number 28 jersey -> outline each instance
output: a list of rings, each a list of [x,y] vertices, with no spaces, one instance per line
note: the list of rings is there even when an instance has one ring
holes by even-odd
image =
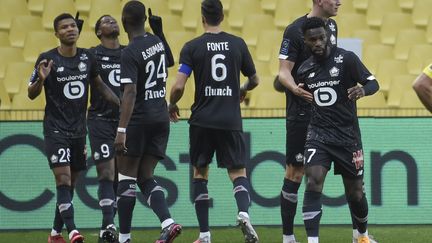
[[[240,72],[247,77],[254,75],[256,72],[254,64],[246,44],[243,39],[224,32],[218,33],[206,33],[186,43],[183,48],[180,55],[180,65],[186,65],[193,70],[195,83],[195,94],[194,103],[191,108],[192,112],[189,123],[197,126],[220,129],[233,130],[242,130],[242,126],[240,106]]]
[[[36,80],[38,63],[44,59],[52,60],[53,64],[51,70],[44,83],[46,103],[44,121],[44,136],[56,135],[68,137],[81,137],[86,135],[86,115],[90,80],[98,76],[99,72],[97,66],[94,56],[87,49],[77,48],[77,54],[73,57],[65,57],[60,55],[56,47],[40,55],[36,63],[30,82],[31,83]]]

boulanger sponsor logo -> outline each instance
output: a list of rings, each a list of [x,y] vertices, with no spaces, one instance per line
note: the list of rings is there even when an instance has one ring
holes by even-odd
[[[57,77],[57,81],[60,82],[71,81],[78,80],[82,80],[86,79],[88,75],[86,74],[82,74],[78,75],[71,75],[64,77]]]

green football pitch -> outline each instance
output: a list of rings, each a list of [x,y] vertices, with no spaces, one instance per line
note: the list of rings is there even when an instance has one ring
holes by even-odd
[[[412,225],[406,226],[402,225],[386,226],[371,225],[369,228],[370,233],[373,234],[376,240],[381,243],[421,243],[432,242],[431,235],[432,225]],[[0,231],[0,242],[37,243],[47,242],[47,237],[49,230],[36,230],[34,231]],[[352,229],[348,226],[322,226],[320,229],[320,243],[351,243]],[[212,243],[239,243],[244,242],[240,229],[236,228],[212,228]],[[282,239],[280,227],[267,227],[261,226],[256,228],[260,238],[260,243],[281,243]],[[134,243],[153,243],[158,237],[159,233],[159,229],[135,229],[132,233],[132,238]],[[196,239],[198,232],[198,228],[184,228],[182,234],[176,239],[175,243],[191,243]],[[97,230],[83,230],[82,233],[86,238],[85,243],[97,243]],[[302,243],[307,243],[304,228],[300,226],[296,226],[295,231],[297,236],[297,240]]]

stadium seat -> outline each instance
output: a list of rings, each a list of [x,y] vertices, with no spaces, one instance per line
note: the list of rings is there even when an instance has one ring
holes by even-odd
[[[44,6],[45,0],[28,0],[27,4],[27,8],[31,11],[30,12],[34,13],[38,15],[41,15],[44,10]]]
[[[92,0],[91,5],[92,6],[90,10],[88,24],[93,30],[94,27],[96,22],[102,15],[109,14],[121,23],[121,7],[120,0]]]
[[[369,0],[352,0],[353,2],[353,6],[356,10],[365,11],[367,10],[368,6]],[[374,0],[370,0],[372,1]]]
[[[408,58],[407,63],[408,71],[410,74],[417,75],[421,73],[424,68],[424,62],[426,59],[430,59],[430,55],[432,52],[432,45],[428,44],[420,44],[418,45],[413,45],[410,49]]]
[[[274,23],[277,28],[284,29],[295,19],[308,13],[308,9],[306,5],[304,0],[278,0],[276,10],[275,12]]]
[[[23,51],[24,60],[33,64],[35,63],[40,53],[47,51],[54,48],[58,46],[58,39],[54,35],[54,33],[45,31],[32,31],[27,33],[25,44]]]
[[[400,107],[402,95],[403,95],[404,91],[411,89],[412,89],[412,84],[416,77],[416,75],[404,74],[400,75],[393,76],[388,94],[387,105],[391,108],[396,108]]]
[[[144,4],[146,8],[151,8],[153,14],[160,16],[164,19],[167,16],[171,14],[168,3],[168,0],[138,0]],[[121,3],[121,9],[123,9],[123,6],[130,0],[122,0]]]
[[[259,33],[263,31],[270,30],[274,30],[276,29],[273,24],[273,19],[270,15],[260,14],[250,14],[245,17],[245,21],[243,26],[242,29],[242,37],[245,41],[248,46],[253,46],[254,48],[257,44],[257,41]]]
[[[278,44],[280,45],[275,45],[270,49],[268,50],[271,55],[270,57],[270,61],[268,63],[270,71],[271,76],[275,76],[279,74],[279,60],[278,55],[279,57],[280,47],[282,45]]]
[[[338,27],[338,36],[339,38],[343,38],[352,37],[353,33],[353,31],[361,29],[367,29],[367,27],[366,18],[364,14],[354,13],[346,13],[344,12],[335,17]]]
[[[190,41],[194,36],[195,35],[191,32],[181,31],[172,31],[166,33],[166,38],[171,48],[174,57],[174,61],[178,64],[178,59],[180,55],[180,52],[186,42]]]
[[[431,43],[432,45],[432,15],[429,19],[429,23],[426,29],[426,35],[428,43]]]
[[[424,108],[423,104],[422,104],[414,90],[411,88],[409,89],[404,91],[402,95],[400,104],[400,108]]]
[[[32,31],[39,31],[43,30],[42,22],[41,17],[35,16],[18,16],[14,17],[11,24],[11,28],[9,33],[10,45],[13,47],[21,47],[21,49],[24,45],[25,40],[27,32]]]
[[[281,44],[282,39],[283,35],[283,32],[278,30],[266,30],[262,31],[259,31],[258,35],[256,51],[256,60],[263,61],[268,61],[272,58],[278,58],[270,55],[272,54],[269,50],[275,46],[280,46]]]
[[[282,93],[272,90],[270,91],[261,91],[254,93],[252,97],[256,98],[254,102],[255,108],[264,109],[281,109],[285,108],[286,104],[285,99],[285,95]]]
[[[190,29],[195,30],[200,24],[201,26],[201,13],[200,8],[201,0],[185,0],[184,5],[184,9],[182,15],[182,19],[181,23],[186,29]]]
[[[404,29],[414,28],[413,24],[411,23],[411,19],[409,14],[401,13],[388,13],[384,15],[382,22],[380,33],[381,38],[381,42],[384,44],[388,44],[393,45],[395,44],[397,34],[399,30]]]
[[[172,12],[179,13],[181,13],[183,11],[184,3],[185,0],[168,0],[168,4],[169,8]]]
[[[264,76],[270,76],[274,77],[270,71],[269,63],[268,61],[264,61],[254,60],[255,68],[257,73],[260,78]],[[262,85],[262,81],[261,80],[260,86]],[[277,57],[274,58],[277,59]]]
[[[8,47],[10,46],[9,39],[9,34],[6,32],[0,32],[0,47]]]
[[[400,8],[404,10],[411,11],[413,9],[415,0],[398,0],[399,6]]]
[[[27,8],[27,4],[26,0],[0,0],[0,29],[7,30],[9,30],[11,26],[12,18],[19,15],[30,15],[30,13]]]
[[[432,2],[429,0],[415,0],[414,5],[411,16],[412,16],[412,21],[416,26],[425,27],[428,25],[428,21],[430,16],[431,16],[431,8]]]
[[[407,71],[406,63],[407,62],[393,59],[382,59],[382,57],[379,61],[378,68],[375,76],[377,79],[379,83],[380,87],[380,89],[383,93],[388,94],[392,80],[395,75],[405,74],[409,73]]]
[[[352,0],[350,1],[341,1],[342,4],[341,5],[338,10],[338,15],[342,13],[356,13],[356,8],[354,8],[354,5]],[[307,2],[311,2],[313,1],[309,1]]]
[[[166,34],[172,31],[184,31],[184,27],[180,24],[182,20],[180,16],[176,15],[169,15],[163,17],[163,29],[165,33]],[[202,33],[202,29],[201,27],[201,31]]]
[[[28,97],[27,92],[22,92],[18,94],[13,97],[11,105],[11,109],[16,110],[43,110],[45,107],[45,98],[44,91],[41,92],[41,93],[36,99],[32,100]]]
[[[100,44],[100,40],[96,36],[94,31],[82,31],[78,40],[77,45],[79,47],[83,48],[87,48],[94,47]]]
[[[273,12],[271,13],[275,12],[277,5],[277,1],[279,0],[261,0],[261,7],[264,11]]]
[[[4,86],[7,93],[12,97],[20,92],[26,91],[27,86],[26,85],[34,68],[33,64],[25,62],[9,62],[6,69],[5,74],[3,81]]]
[[[378,65],[380,59],[389,59],[393,57],[393,47],[388,45],[378,44],[371,44],[364,48],[363,51],[362,56],[363,62],[368,69],[373,73],[376,73]]]
[[[75,16],[76,10],[73,0],[45,0],[45,6],[51,6],[44,8],[44,10],[42,16],[42,21],[43,27],[47,30],[54,30],[53,23],[54,19],[60,14],[65,13],[69,13],[73,16]]]
[[[397,36],[396,38],[396,42],[394,48],[394,57],[399,60],[406,60],[408,59],[409,51],[412,45],[419,44],[425,44],[427,43],[424,31],[419,29],[404,29],[399,31]]]
[[[75,6],[76,10],[88,16],[88,14],[92,6],[91,5],[91,0],[75,0]]]
[[[368,29],[356,29],[358,30],[353,30],[352,35],[353,38],[358,38],[362,40],[363,42],[362,41],[363,51],[368,45],[373,44],[380,44],[381,40],[380,39],[380,35],[378,30]]]
[[[7,110],[11,108],[11,101],[9,96],[7,92],[2,81],[0,79],[0,110]]]
[[[368,25],[372,27],[380,27],[382,23],[383,19],[383,16],[389,13],[397,13],[401,12],[401,8],[400,10],[397,0],[372,0],[368,2],[368,4],[366,16]]]
[[[231,3],[232,0],[221,0],[223,7],[225,13],[229,13],[230,9]]]
[[[0,80],[4,79],[6,68],[7,68],[7,64],[11,62],[18,62],[23,61],[23,54],[21,49],[20,48],[8,47],[0,47]]]
[[[259,0],[235,0],[231,2],[230,11],[230,13],[227,20],[229,24],[232,28],[236,28],[241,29],[244,23],[244,19],[246,15],[251,14],[263,13],[262,12],[262,11]]]
[[[370,96],[363,97],[356,101],[358,109],[359,108],[387,108],[387,105],[384,93],[379,91],[374,94]]]

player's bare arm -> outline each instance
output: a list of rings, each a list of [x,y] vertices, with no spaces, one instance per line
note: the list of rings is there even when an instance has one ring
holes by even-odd
[[[32,100],[39,96],[42,90],[45,79],[46,79],[50,72],[53,64],[53,60],[48,61],[47,59],[44,59],[38,64],[37,69],[37,73],[38,77],[36,81],[32,83],[28,86],[28,97]]]
[[[245,98],[248,91],[252,90],[257,87],[260,81],[258,76],[256,75],[258,74],[253,74],[255,75],[249,76],[247,80],[240,88],[240,102],[244,102],[243,101]]]
[[[279,81],[282,85],[288,89],[294,94],[304,99],[309,102],[312,102],[312,94],[305,90],[304,90],[302,86],[295,83],[294,79],[291,74],[291,72],[293,68],[295,63],[287,60],[279,60],[280,65],[279,70]]]
[[[130,120],[133,111],[137,92],[135,84],[126,84],[124,87],[124,91],[120,108],[121,112],[120,117],[117,133],[114,144],[115,150],[118,152],[126,152],[127,150],[125,143],[126,141],[126,129]]]
[[[348,89],[348,98],[352,100],[357,100],[365,96],[373,95],[375,93],[379,90],[379,85],[377,81],[378,80],[372,79],[374,80],[368,80],[363,86],[357,85]]]
[[[413,88],[420,100],[427,109],[431,112],[432,112],[432,79],[428,76],[422,72],[415,80],[413,84]]]
[[[170,118],[171,121],[176,122],[178,121],[179,117],[179,110],[177,105],[176,104],[181,98],[183,95],[185,87],[188,77],[185,73],[179,72],[178,72],[176,76],[176,81],[172,87],[170,93],[170,102],[168,106],[168,110]]]
[[[92,88],[95,88],[101,93],[105,100],[109,101],[109,102],[118,106],[120,106],[120,100],[112,90],[104,83],[99,75],[94,78],[92,83],[94,87]]]

